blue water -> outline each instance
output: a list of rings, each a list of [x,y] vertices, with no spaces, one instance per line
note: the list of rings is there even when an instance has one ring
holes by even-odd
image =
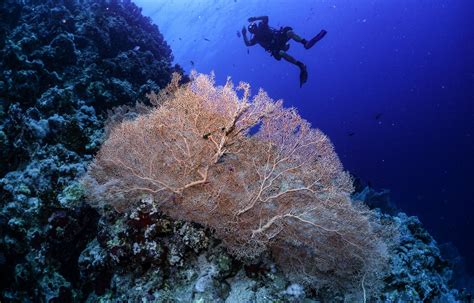
[[[228,75],[236,82],[243,80],[252,84],[255,93],[260,86],[276,99],[284,99],[286,105],[296,107],[302,116],[329,135],[346,169],[368,181],[376,188],[390,188],[394,202],[405,212],[418,216],[439,242],[453,242],[465,258],[472,272],[474,268],[473,217],[474,197],[474,0],[374,0],[370,1],[286,0],[192,0],[137,0],[145,15],[149,15],[159,27],[173,50],[175,61],[189,71],[194,68],[201,72],[215,72],[218,83],[223,83]],[[298,82],[298,69],[283,61],[278,62],[258,46],[247,48],[237,34],[250,16],[268,15],[272,27],[292,26],[297,33],[308,39],[324,28],[329,34],[311,50],[305,50],[300,43],[292,42],[289,53],[308,65],[309,80],[300,90]]]

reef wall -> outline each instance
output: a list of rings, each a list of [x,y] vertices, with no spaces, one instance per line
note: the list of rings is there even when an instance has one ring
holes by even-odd
[[[0,3],[0,179],[0,232],[1,297],[5,300],[23,301],[27,298],[41,298],[45,301],[55,298],[70,298],[78,293],[73,289],[80,288],[77,261],[80,253],[95,236],[98,214],[81,204],[71,206],[67,204],[81,195],[73,181],[84,171],[86,165],[99,147],[103,131],[102,126],[106,111],[116,105],[133,104],[151,90],[158,91],[167,84],[173,71],[180,71],[180,67],[173,67],[171,51],[156,26],[147,18],[142,16],[139,8],[129,1],[23,1],[7,0]]]

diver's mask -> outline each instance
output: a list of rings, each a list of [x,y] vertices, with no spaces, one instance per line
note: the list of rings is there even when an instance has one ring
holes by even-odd
[[[256,32],[257,28],[257,23],[255,22],[253,22],[249,24],[248,27],[248,31],[253,34]]]

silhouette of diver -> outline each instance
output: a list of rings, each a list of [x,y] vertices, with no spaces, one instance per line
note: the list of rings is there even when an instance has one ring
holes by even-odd
[[[251,17],[247,20],[250,24],[247,29],[254,36],[249,40],[246,35],[247,31],[244,25],[242,32],[246,46],[252,46],[258,43],[277,60],[281,60],[282,58],[300,68],[300,87],[306,82],[308,77],[306,65],[300,61],[297,60],[286,52],[291,47],[287,42],[291,39],[304,45],[305,49],[310,49],[317,42],[323,38],[328,33],[324,30],[321,30],[316,36],[309,40],[304,39],[295,33],[291,27],[282,27],[278,30],[270,27],[268,24],[269,19],[268,16],[263,16],[259,17]]]

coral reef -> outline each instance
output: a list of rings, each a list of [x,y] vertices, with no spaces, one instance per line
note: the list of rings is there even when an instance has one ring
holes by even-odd
[[[171,65],[171,51],[156,26],[142,16],[139,8],[128,1],[23,1],[9,0],[0,2],[0,154],[0,229],[1,277],[0,284],[2,300],[24,301],[32,297],[47,302],[57,300],[68,301],[80,298],[78,267],[77,260],[87,243],[95,237],[98,214],[83,203],[82,188],[74,180],[81,174],[102,142],[104,113],[117,104],[133,104],[152,90],[158,91],[169,82],[171,72],[181,70]]]
[[[97,235],[82,252],[78,260],[83,291],[88,294],[87,302],[114,300],[136,300],[146,294],[145,302],[318,302],[322,301],[337,302],[351,301],[351,297],[336,293],[316,292],[293,280],[289,280],[274,262],[269,254],[252,263],[243,263],[230,256],[222,242],[215,238],[212,232],[199,225],[173,220],[160,213],[149,199],[144,199],[138,203],[136,208],[120,213],[110,208],[105,208],[99,221]],[[376,211],[375,213],[380,219],[396,223],[400,226],[401,244],[392,250],[390,256],[390,270],[384,287],[374,301],[379,302],[462,302],[468,296],[450,287],[452,270],[450,265],[442,256],[436,243],[423,227],[416,217],[409,217],[403,213],[393,216]]]
[[[387,267],[389,246],[396,245],[397,237],[392,224],[381,224],[362,203],[351,203],[352,181],[344,171],[329,139],[320,130],[311,128],[310,124],[299,116],[295,109],[283,107],[282,102],[274,102],[262,89],[251,99],[249,85],[243,82],[235,89],[229,79],[224,86],[216,86],[213,77],[193,72],[190,83],[179,85],[180,77],[176,75],[147,113],[119,123],[114,122],[108,135],[83,180],[90,202],[96,206],[109,205],[120,211],[136,207],[133,201],[148,195],[162,211],[173,218],[200,223],[214,230],[216,236],[223,241],[230,253],[241,260],[254,261],[264,252],[271,251],[277,262],[293,279],[306,283],[316,289],[368,297],[379,292]],[[237,94],[239,89],[243,91],[241,99]],[[251,136],[249,130],[257,128]]]
[[[122,213],[106,207],[99,213],[86,204],[85,190],[78,180],[103,142],[106,112],[114,106],[147,100],[143,97],[152,90],[157,92],[169,82],[173,71],[180,71],[179,66],[171,66],[171,52],[157,28],[141,15],[140,9],[127,0],[6,0],[0,2],[0,278],[0,301],[5,302],[107,302],[115,301],[146,302],[318,302],[323,299],[330,302],[344,301],[344,296],[317,292],[295,281],[289,281],[268,253],[253,263],[244,263],[232,257],[212,231],[196,224],[172,219],[164,215],[144,198],[134,208]],[[398,225],[402,244],[390,251],[390,273],[377,301],[390,302],[467,302],[468,294],[454,290],[450,287],[451,264],[442,257],[436,243],[416,218],[398,214],[389,215],[376,211],[377,220],[386,220]],[[358,199],[384,200],[387,196],[368,189]]]
[[[134,301],[142,298],[147,302],[241,302],[246,298],[254,302],[267,302],[271,299],[287,302],[292,300],[294,293],[285,293],[286,287],[290,285],[283,275],[269,259],[253,265],[245,265],[230,256],[220,241],[216,239],[208,229],[192,223],[173,220],[163,215],[152,205],[150,200],[144,199],[138,204],[136,209],[119,213],[109,208],[104,210],[98,225],[97,238],[90,242],[81,254],[78,262],[82,279],[87,285],[82,286],[90,294],[85,300],[92,302],[103,300],[123,300]],[[300,286],[303,295],[305,290]]]
[[[409,217],[402,212],[392,219],[397,221],[402,235],[400,244],[393,251],[391,255],[391,264],[392,268],[390,277],[386,278],[386,292],[384,296],[388,302],[398,300],[429,302],[436,300],[440,302],[453,302],[458,293],[449,289],[449,282],[452,277],[452,269],[447,262],[441,255],[440,250],[436,242],[423,227],[417,217]]]

